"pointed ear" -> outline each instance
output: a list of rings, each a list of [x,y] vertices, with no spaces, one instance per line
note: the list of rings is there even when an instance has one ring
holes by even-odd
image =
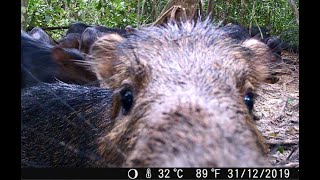
[[[271,77],[272,71],[272,65],[276,63],[277,63],[277,59],[275,55],[273,54],[268,46],[262,42],[258,40],[253,38],[254,39],[250,39],[243,42],[242,45],[243,46],[249,49],[251,53],[250,58],[247,58],[251,61],[249,63],[251,71],[250,77],[251,76],[252,77],[259,82],[267,82],[267,80]]]
[[[81,35],[80,44],[80,51],[86,54],[90,54],[90,49],[91,47],[98,38],[102,36],[102,33],[96,29],[92,27],[88,27]]]
[[[57,46],[52,49],[52,59],[58,64],[61,75],[62,76],[67,79],[73,83],[86,84],[96,81],[97,79],[95,75],[90,68],[90,65],[84,59],[82,55],[79,50],[73,49],[65,49],[58,46]]]
[[[71,33],[67,35],[59,40],[58,41],[58,46],[62,47],[63,48],[70,48],[79,49],[80,45],[80,41],[81,35],[78,33]]]
[[[74,49],[65,49],[61,47],[57,46],[52,49],[51,56],[55,62],[59,64],[59,65],[63,65],[67,63],[69,63],[70,60],[84,60],[84,58],[78,50]]]
[[[53,60],[58,64],[61,65],[65,64],[65,61],[71,59],[71,57],[68,53],[64,51],[64,49],[58,46],[57,46],[53,48],[52,51],[51,55]]]
[[[109,79],[114,73],[116,64],[119,63],[119,52],[118,47],[121,43],[125,41],[125,38],[115,33],[113,34],[114,33],[110,34],[107,34],[98,39],[92,46],[91,50],[90,59],[93,63],[92,64],[92,68],[96,74],[97,78],[101,81],[101,86],[108,87],[108,86],[104,80]]]

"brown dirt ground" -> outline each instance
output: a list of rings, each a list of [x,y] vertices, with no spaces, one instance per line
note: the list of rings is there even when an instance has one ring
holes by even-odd
[[[257,124],[258,128],[262,133],[266,140],[266,143],[269,147],[269,151],[268,155],[270,160],[273,165],[281,167],[299,167],[299,93],[299,55],[285,51],[282,55],[282,62],[273,68],[279,81],[273,84],[266,84],[268,83],[261,84],[261,88],[257,90],[257,95],[255,99],[254,115],[258,117]]]

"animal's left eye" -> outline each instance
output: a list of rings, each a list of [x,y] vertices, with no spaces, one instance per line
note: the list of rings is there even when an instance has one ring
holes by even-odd
[[[254,94],[251,92],[247,93],[246,94],[244,97],[244,102],[246,105],[250,113],[252,112],[254,104]]]
[[[131,89],[130,88],[126,88],[124,89],[120,92],[121,96],[121,102],[123,109],[123,113],[125,116],[129,112],[132,107],[133,103],[133,94]]]

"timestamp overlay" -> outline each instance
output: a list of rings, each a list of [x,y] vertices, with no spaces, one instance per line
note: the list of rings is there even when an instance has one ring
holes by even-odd
[[[44,168],[40,169],[36,168],[29,168],[27,169],[21,168],[21,179],[71,179],[75,180],[80,179],[299,179],[299,168],[180,168],[175,168],[99,168],[95,169],[87,168],[80,169],[56,168],[52,168],[48,169]]]
[[[136,171],[132,170],[128,174],[128,179],[142,179],[140,178],[147,179],[299,179],[299,168],[148,168],[146,169],[136,169]]]

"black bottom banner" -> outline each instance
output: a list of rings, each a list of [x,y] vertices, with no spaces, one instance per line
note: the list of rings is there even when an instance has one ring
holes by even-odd
[[[106,168],[96,169],[64,168],[52,168],[48,169],[44,168],[43,169],[29,168],[21,168],[21,179],[299,179],[299,168]]]

